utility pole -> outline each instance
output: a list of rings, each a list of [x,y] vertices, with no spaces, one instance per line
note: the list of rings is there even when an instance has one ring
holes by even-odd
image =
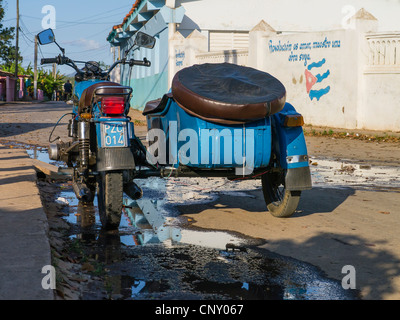
[[[18,100],[17,99],[18,83],[19,79],[18,78],[18,61],[19,41],[19,0],[16,0],[16,11],[17,9],[16,21],[17,25],[16,26],[16,37],[15,56],[15,80],[14,97],[14,101]]]
[[[34,47],[34,98],[36,101],[38,97],[37,94],[37,81],[38,77],[37,66],[38,46],[38,41],[37,36],[35,36]]]
[[[57,68],[57,64],[55,63],[53,63],[52,68],[52,72],[54,81],[56,81]],[[57,93],[55,89],[53,92],[53,98],[54,96],[53,100],[56,101],[57,99]]]

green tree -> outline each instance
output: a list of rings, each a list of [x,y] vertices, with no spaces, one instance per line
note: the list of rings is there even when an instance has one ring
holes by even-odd
[[[33,73],[33,68],[32,68],[30,63],[27,68],[23,68],[21,64],[18,64],[18,74],[21,75],[28,75],[33,76],[34,72]],[[15,61],[12,61],[12,62],[6,65],[2,65],[1,68],[3,71],[13,73],[15,72]]]
[[[50,100],[52,96],[54,91],[61,91],[64,83],[65,76],[63,75],[58,71],[57,72],[55,77],[53,77],[53,73],[49,70],[38,69],[38,89],[43,90],[45,96]]]
[[[108,65],[103,61],[98,61],[100,67],[103,71],[107,71],[110,67],[110,65]]]
[[[15,28],[13,27],[5,28],[1,22],[3,19],[5,14],[5,10],[3,6],[3,0],[0,0],[0,61],[1,67],[10,67],[15,61],[15,50],[16,50],[14,45],[12,45],[12,41],[15,35]],[[20,54],[18,54],[18,58],[19,62],[22,62],[22,58]]]

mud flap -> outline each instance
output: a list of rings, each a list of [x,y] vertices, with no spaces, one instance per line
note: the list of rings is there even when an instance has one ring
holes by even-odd
[[[97,171],[125,170],[126,169],[135,169],[135,163],[133,154],[130,148],[99,148],[97,155]]]
[[[286,175],[285,178],[285,188],[290,191],[297,191],[308,190],[312,188],[312,186],[311,175],[309,166],[305,166],[307,167],[302,167],[287,169]]]

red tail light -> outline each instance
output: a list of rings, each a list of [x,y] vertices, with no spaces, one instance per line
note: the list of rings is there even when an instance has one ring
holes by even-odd
[[[104,114],[111,115],[119,115],[124,114],[125,108],[125,101],[124,97],[110,96],[108,97],[103,97],[101,100],[101,105],[102,111]]]

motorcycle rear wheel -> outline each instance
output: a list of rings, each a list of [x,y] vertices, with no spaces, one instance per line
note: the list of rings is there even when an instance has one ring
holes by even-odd
[[[281,170],[280,172],[269,172],[265,174],[261,177],[262,183],[262,188],[265,201],[268,209],[271,214],[275,217],[285,218],[293,215],[298,206],[301,194],[301,191],[290,191],[286,189],[285,184],[285,171]]]
[[[103,228],[107,230],[118,229],[120,223],[123,205],[123,177],[122,172],[101,172],[98,177],[97,184],[97,193],[99,214],[101,223]]]

